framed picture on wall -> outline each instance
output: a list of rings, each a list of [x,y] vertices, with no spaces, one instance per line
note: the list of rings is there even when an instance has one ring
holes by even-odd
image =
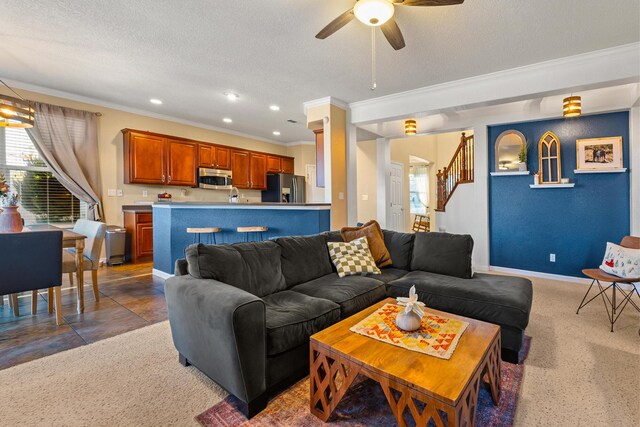
[[[586,139],[580,139],[576,141],[576,164],[578,170],[604,170],[619,169],[623,168],[622,136],[612,137]]]

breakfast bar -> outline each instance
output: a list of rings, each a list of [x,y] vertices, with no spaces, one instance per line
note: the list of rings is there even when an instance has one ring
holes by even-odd
[[[220,203],[198,202],[160,202],[153,205],[153,244],[154,274],[161,277],[167,277],[173,274],[175,261],[184,257],[184,249],[193,242],[193,236],[187,233],[187,228],[217,227],[221,229],[216,235],[216,243],[232,243],[244,241],[245,236],[237,231],[237,227],[265,226],[269,229],[263,233],[264,240],[283,236],[308,235],[319,233],[330,230],[330,204],[305,203],[301,204],[265,203]]]

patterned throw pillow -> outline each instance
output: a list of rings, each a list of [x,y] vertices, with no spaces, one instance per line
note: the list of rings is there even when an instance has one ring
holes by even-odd
[[[600,269],[610,274],[623,278],[640,278],[640,249],[627,248],[608,242],[607,245],[605,255]]]
[[[377,266],[369,249],[366,236],[349,242],[328,242],[329,253],[332,261],[336,267],[339,277],[344,277],[348,275],[382,274]]]

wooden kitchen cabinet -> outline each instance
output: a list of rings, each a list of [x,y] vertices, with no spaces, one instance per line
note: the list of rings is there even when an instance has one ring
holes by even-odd
[[[258,153],[250,152],[250,188],[253,189],[265,190],[267,187],[267,182],[266,178],[267,170],[267,155]]]
[[[164,138],[155,136],[131,132],[126,132],[124,136],[124,176],[126,184],[138,183],[143,184],[164,184],[166,180],[167,171],[165,146],[166,142]]]
[[[272,172],[277,173],[281,172],[282,168],[282,158],[278,156],[268,155],[267,158],[267,172]]]
[[[316,142],[316,186],[323,188],[325,187],[325,175],[324,168],[325,164],[324,145],[324,136],[323,129],[317,129],[319,130],[314,130]]]
[[[202,167],[216,169],[222,169],[226,170],[231,169],[231,160],[230,149],[226,147],[218,146],[211,144],[198,144],[199,158],[199,166]]]
[[[233,186],[243,189],[250,188],[250,151],[231,150],[231,165]]]
[[[127,232],[126,241],[126,259],[134,263],[148,261],[153,258],[153,215],[151,212],[131,211],[124,211],[124,226]]]
[[[294,173],[294,159],[289,157],[278,156],[272,155],[267,155],[267,172],[272,173]]]
[[[293,174],[294,172],[294,159],[289,157],[282,157],[281,160],[281,164],[282,172],[284,173],[288,173]]]
[[[197,187],[197,144],[188,140],[167,138],[160,135],[127,129],[123,129],[124,141],[124,178],[125,184],[147,184],[184,186]]]
[[[167,180],[167,185],[173,185],[197,187],[197,144],[190,142],[178,140],[167,140],[168,165]]]

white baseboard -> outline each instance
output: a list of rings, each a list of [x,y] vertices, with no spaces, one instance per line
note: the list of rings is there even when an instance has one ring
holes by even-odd
[[[578,277],[561,275],[539,272],[524,270],[492,266],[489,266],[489,271],[499,272],[517,275],[541,278],[560,281],[566,282],[579,283],[589,285],[592,281],[591,279]]]
[[[156,276],[166,280],[167,279],[175,276],[173,275],[165,272],[154,268],[152,272],[154,276]]]

